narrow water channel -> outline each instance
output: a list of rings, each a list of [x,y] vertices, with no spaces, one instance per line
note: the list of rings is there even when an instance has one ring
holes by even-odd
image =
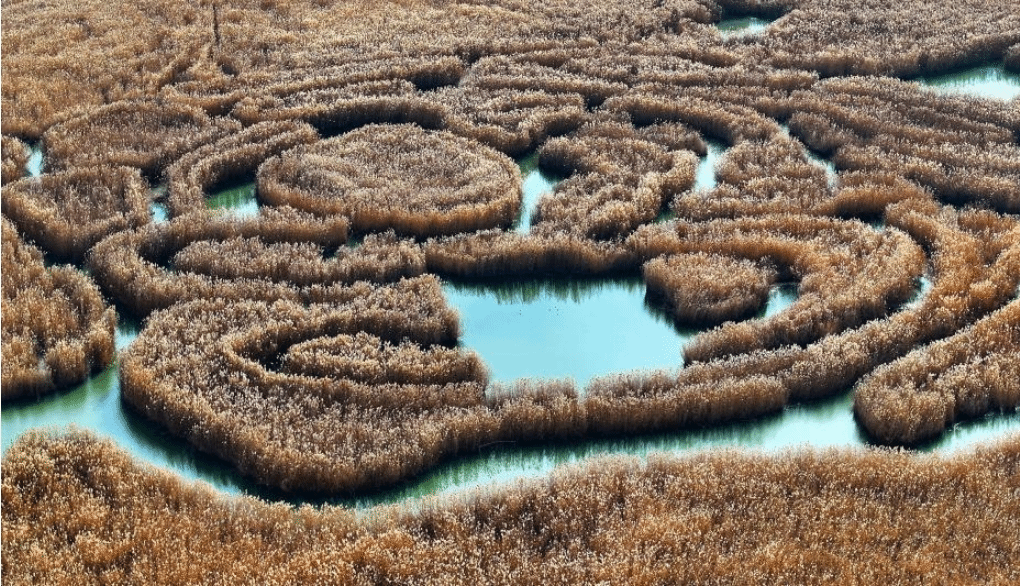
[[[956,94],[1001,100],[1010,100],[1020,95],[1020,74],[1007,71],[1001,62],[973,67],[938,75],[922,77],[916,80],[923,85],[929,87],[942,94]]]

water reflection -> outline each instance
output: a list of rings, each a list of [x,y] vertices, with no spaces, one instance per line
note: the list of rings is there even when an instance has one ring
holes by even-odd
[[[771,21],[752,16],[735,18],[729,18],[721,20],[716,26],[724,38],[734,37],[748,35],[754,35],[763,33],[766,27]]]
[[[227,210],[235,217],[253,217],[258,215],[259,206],[256,196],[256,183],[251,181],[228,187],[208,196],[206,200],[208,208]]]
[[[1003,100],[1010,100],[1020,95],[1020,74],[1006,71],[1002,63],[984,65],[944,74],[924,77],[917,79],[921,84],[944,94],[959,94]]]
[[[520,214],[514,228],[515,232],[525,234],[529,232],[532,225],[532,216],[542,195],[553,191],[556,185],[561,179],[540,169],[538,165],[539,155],[537,150],[518,162],[523,182],[523,197]]]
[[[25,169],[29,177],[37,177],[42,174],[43,158],[43,154],[39,146],[38,145],[29,147],[29,155]]]

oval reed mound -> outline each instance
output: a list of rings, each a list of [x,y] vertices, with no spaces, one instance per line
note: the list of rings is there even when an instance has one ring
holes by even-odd
[[[2,381],[0,392],[3,400],[24,398],[67,387],[83,380],[93,371],[107,366],[112,362],[114,353],[114,330],[117,318],[113,308],[108,308],[94,283],[84,275],[69,267],[46,268],[38,249],[22,241],[13,225],[5,217],[2,222],[3,324]]]
[[[81,262],[89,249],[101,239],[113,233],[138,227],[150,221],[148,185],[138,170],[128,167],[89,167],[69,170],[21,180],[3,187],[2,212],[13,221],[23,233],[58,259]]]
[[[2,176],[0,176],[0,180],[4,184],[18,179],[26,175],[26,170],[25,168],[29,158],[29,148],[27,144],[18,138],[6,135],[2,135],[2,139],[0,139],[0,159],[2,159]]]
[[[294,150],[266,162],[258,172],[259,195],[265,202],[275,205],[287,205],[319,215],[349,218],[353,231],[368,232],[392,229],[401,234],[419,237],[450,234],[510,225],[518,215],[522,194],[520,173],[512,160],[490,148],[443,131],[428,131],[414,125],[370,125],[344,135]]]
[[[764,307],[771,288],[778,279],[778,271],[769,266],[747,260],[713,254],[693,253],[661,257],[643,264],[643,275],[647,288],[647,296],[654,301],[663,304],[678,323],[695,326],[715,325],[725,321],[736,321],[750,316]]]

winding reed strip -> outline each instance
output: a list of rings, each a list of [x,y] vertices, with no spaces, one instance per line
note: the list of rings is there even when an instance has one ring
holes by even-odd
[[[525,59],[503,56],[492,56],[480,60],[473,64],[468,75],[460,82],[463,87],[476,87],[486,91],[503,90],[534,91],[539,90],[552,94],[577,94],[583,96],[586,106],[592,108],[599,106],[608,98],[626,91],[627,87],[624,83],[603,80],[598,77],[579,74],[548,66]]]
[[[299,298],[299,291],[290,284],[254,277],[223,278],[191,273],[175,273],[168,265],[176,253],[199,241],[229,241],[236,238],[240,244],[233,251],[246,250],[257,256],[255,266],[269,262],[266,258],[290,251],[287,247],[273,247],[277,244],[305,242],[332,248],[346,242],[347,224],[343,218],[317,218],[289,208],[272,208],[262,210],[257,218],[241,220],[216,215],[210,212],[196,212],[179,217],[171,222],[147,225],[135,231],[119,233],[105,239],[94,247],[86,262],[94,277],[112,297],[140,317],[185,300],[223,297],[229,299],[251,298],[271,300]],[[233,255],[229,260],[240,265],[251,260]],[[302,269],[296,266],[285,269],[299,274]],[[226,250],[213,246],[213,254],[220,254]],[[275,264],[286,266],[286,260],[276,259]],[[253,245],[250,239],[257,239],[263,244]]]
[[[82,261],[87,251],[102,238],[114,233],[139,227],[150,221],[149,187],[138,170],[128,167],[86,167],[21,180],[3,187],[2,211],[25,235],[59,260]]]
[[[232,115],[247,124],[276,120],[300,120],[315,126],[319,132],[325,135],[336,135],[364,125],[382,123],[398,124],[413,123],[426,128],[443,128],[449,112],[444,105],[426,99],[411,82],[403,80],[384,80],[352,84],[347,86],[313,89],[283,96],[265,95],[246,97],[235,104],[231,111]]]
[[[921,455],[891,451],[804,450],[774,455],[719,450],[685,457],[608,458],[558,471],[546,479],[473,496],[422,502],[416,510],[375,509],[360,517],[343,507],[295,508],[244,497],[228,497],[155,468],[141,466],[110,442],[77,432],[60,436],[37,434],[21,439],[3,459],[5,581],[16,584],[44,581],[142,583],[212,584],[220,582],[376,584],[663,583],[818,584],[826,582],[901,583],[1009,583],[1020,579],[1014,563],[1020,548],[1011,536],[1020,520],[1014,497],[1020,445],[1015,436],[988,447],[951,455]]]
[[[317,133],[310,125],[289,121],[257,123],[237,133],[203,146],[183,156],[170,166],[165,173],[167,182],[167,205],[173,217],[204,207],[206,193],[216,186],[238,178],[254,176],[258,168],[264,161],[294,147],[315,142],[320,138]]]
[[[2,153],[2,182],[5,185],[9,182],[14,181],[26,175],[26,167],[29,157],[29,148],[27,144],[18,138],[6,135],[2,135],[2,142],[0,142],[0,153]]]
[[[337,493],[387,486],[435,465],[440,459],[489,440],[497,428],[495,417],[483,406],[484,369],[477,357],[434,345],[457,341],[457,315],[445,305],[440,285],[434,277],[421,277],[388,286],[358,285],[317,289],[316,303],[306,306],[284,301],[273,302],[212,300],[183,303],[150,317],[143,332],[121,358],[122,394],[131,405],[199,448],[222,457],[256,480],[282,489]],[[266,366],[280,363],[279,372]]]
[[[851,75],[892,75],[906,77],[945,71],[999,59],[1020,34],[1020,15],[1015,5],[994,0],[966,0],[950,4],[939,4],[937,9],[927,0],[909,0],[892,5],[876,4],[864,7],[851,0],[826,0],[809,4],[797,3],[796,9],[770,25],[766,34],[760,36],[744,58],[751,62],[764,62],[776,67],[814,70],[827,77]]]
[[[535,148],[551,136],[562,135],[579,127],[588,119],[584,99],[578,94],[556,94],[535,90],[493,89],[465,86],[464,87],[442,88],[428,94],[427,100],[438,107],[447,109],[445,124],[449,131],[476,141],[514,157],[519,156]]]
[[[427,131],[415,125],[371,125],[347,134],[293,150],[266,162],[258,172],[258,191],[263,201],[273,205],[287,205],[322,216],[347,218],[355,232],[394,230],[400,234],[421,237],[444,235],[510,225],[518,215],[522,196],[520,172],[512,160],[497,151],[445,131]]]
[[[117,318],[113,309],[108,307],[92,281],[71,267],[45,268],[41,252],[21,239],[13,225],[5,217],[2,222],[3,246],[3,278],[2,331],[3,339],[1,396],[4,401],[35,396],[70,386],[83,380],[93,371],[106,367],[112,362],[114,353],[114,334]]]
[[[824,215],[832,210],[830,189],[825,171],[819,166],[809,161],[805,149],[798,141],[785,137],[774,137],[765,142],[745,141],[729,149],[714,168],[718,186],[706,192],[689,191],[676,195],[670,207],[681,218],[694,221],[764,215],[778,213],[801,213]]]
[[[722,140],[732,145],[748,140],[766,140],[783,132],[777,122],[762,115],[756,110],[746,106],[716,101],[710,98],[689,98],[678,96],[670,86],[642,86],[622,95],[607,99],[603,106],[605,110],[626,113],[636,125],[642,125],[665,122],[679,122],[688,125],[710,137]]]
[[[558,184],[553,192],[542,197],[533,216],[533,224],[547,230],[574,232],[589,238],[606,239],[624,236],[640,225],[655,220],[670,195],[687,189],[693,185],[697,167],[697,158],[693,153],[682,151],[671,152],[659,144],[646,140],[629,124],[597,123],[587,125],[566,136],[548,140],[539,151],[539,165],[560,174],[571,176]]]
[[[774,263],[782,273],[799,279],[799,299],[783,312],[768,319],[726,324],[699,335],[685,347],[684,354],[688,361],[703,361],[723,356],[793,344],[803,345],[881,316],[909,297],[925,263],[923,251],[906,235],[894,229],[879,233],[862,223],[790,214],[698,223],[678,222],[672,230],[646,232],[633,238],[631,243],[645,259],[668,253],[703,252]]]
[[[149,100],[116,102],[53,126],[46,131],[42,139],[47,164],[57,170],[77,166],[112,165],[136,167],[149,176],[158,176],[163,168],[182,155],[228,134],[241,130],[238,121],[222,118],[211,118],[203,111],[196,108]]]
[[[840,169],[890,172],[929,188],[941,199],[954,204],[974,203],[1013,213],[1020,209],[1020,151],[1014,141],[1020,128],[1020,118],[1015,110],[994,100],[973,100],[936,96],[912,84],[891,80],[853,78],[824,81],[808,92],[796,92],[791,99],[797,111],[790,119],[790,130],[815,150],[834,154],[834,162]]]
[[[899,445],[914,444],[939,435],[949,426],[959,420],[977,417],[993,411],[1012,411],[1020,405],[1020,301],[1015,300],[1009,304],[947,338],[918,349],[895,361],[878,368],[861,382],[856,391],[854,409],[857,418],[868,432],[880,441]]]
[[[610,274],[636,270],[641,265],[638,256],[618,243],[593,240],[566,232],[533,230],[528,236],[499,230],[490,230],[469,234],[429,240],[422,247],[428,271],[462,278],[505,278],[544,275],[591,275]]]
[[[748,318],[765,306],[771,287],[778,281],[779,274],[774,268],[747,260],[711,254],[696,253],[674,255],[653,259],[643,265],[642,272],[647,288],[647,297],[662,304],[678,323],[689,325],[716,325],[725,321],[735,321]]]

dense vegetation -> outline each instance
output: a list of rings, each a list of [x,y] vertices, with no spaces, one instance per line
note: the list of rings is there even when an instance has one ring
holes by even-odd
[[[3,400],[65,389],[113,361],[114,309],[144,321],[141,335],[119,358],[124,403],[176,438],[279,490],[336,494],[390,486],[494,441],[549,442],[673,430],[758,417],[798,402],[853,391],[856,420],[872,441],[909,446],[934,438],[957,421],[1020,407],[1020,101],[939,95],[909,79],[991,61],[1020,69],[1020,4],[998,0],[863,2],[859,0],[752,0],[413,2],[85,0],[73,3],[4,2],[2,42]],[[1017,440],[951,459],[882,451],[764,456],[724,453],[646,462],[602,462],[529,486],[360,521],[342,510],[311,511],[226,499],[136,466],[108,444],[75,434],[26,438],[3,460],[3,578],[15,582],[306,582],[331,578],[351,582],[608,582],[1012,581],[1016,544]],[[683,369],[606,375],[579,388],[569,381],[490,382],[482,358],[457,346],[460,321],[443,296],[439,278],[605,277],[642,274],[649,296],[680,324],[708,326],[683,349]],[[522,210],[522,181],[513,159],[529,153],[562,180],[529,211]],[[221,187],[254,182],[259,212],[245,219],[208,210],[206,199]],[[723,35],[715,23],[741,14],[775,19],[761,35]],[[751,320],[777,283],[796,287],[799,299],[779,314]],[[711,188],[698,188],[699,157],[723,147]],[[27,169],[32,150],[44,156],[41,176]],[[166,204],[170,220],[152,221],[153,202]],[[530,228],[513,231],[525,212]]]

